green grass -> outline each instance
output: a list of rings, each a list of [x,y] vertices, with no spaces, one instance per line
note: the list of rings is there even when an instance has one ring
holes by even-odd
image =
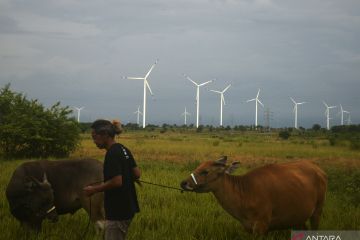
[[[119,140],[131,149],[142,171],[142,180],[177,187],[201,161],[217,159],[220,155],[228,155],[230,161],[238,160],[243,164],[239,172],[243,173],[254,167],[270,162],[290,161],[301,158],[312,159],[321,165],[329,174],[329,189],[320,228],[330,230],[360,230],[360,206],[349,196],[360,192],[341,188],[350,184],[358,183],[348,176],[359,176],[360,172],[359,162],[360,153],[341,146],[332,146],[320,139],[307,140],[299,139],[292,139],[288,141],[279,141],[276,136],[269,135],[193,134],[165,133],[166,134],[141,132],[137,133],[126,133]],[[253,236],[245,232],[239,221],[235,220],[221,208],[212,194],[200,194],[178,191],[145,184],[137,189],[141,211],[134,219],[129,230],[128,239],[180,239],[215,239],[220,240],[253,239]],[[0,231],[0,239],[78,239],[85,229],[88,221],[87,215],[82,209],[73,215],[65,215],[61,216],[58,223],[54,224],[44,221],[42,232],[38,235],[31,233],[27,235],[16,220],[10,215],[5,195],[5,189],[13,171],[23,161],[0,161]],[[104,152],[96,149],[88,136],[84,136],[82,147],[72,157],[89,156],[102,159]],[[266,237],[259,237],[254,239],[289,239],[290,231],[278,231],[269,233]],[[94,228],[91,224],[86,239],[100,239],[95,234]],[[214,146],[214,141],[219,141],[218,145]],[[349,175],[349,171],[356,174]]]

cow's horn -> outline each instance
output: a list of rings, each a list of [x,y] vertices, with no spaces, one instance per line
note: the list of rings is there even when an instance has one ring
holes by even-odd
[[[47,176],[45,172],[43,178],[43,183],[49,183],[47,179]]]
[[[227,156],[222,156],[222,157],[214,162],[217,164],[226,165],[227,160]]]

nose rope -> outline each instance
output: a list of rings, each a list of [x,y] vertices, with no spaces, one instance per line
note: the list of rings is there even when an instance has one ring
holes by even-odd
[[[191,175],[192,179],[194,182],[196,186],[198,184],[196,180],[195,176],[192,172]]]

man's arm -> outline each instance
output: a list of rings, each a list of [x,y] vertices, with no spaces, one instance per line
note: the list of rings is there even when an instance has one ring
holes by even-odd
[[[120,175],[118,175],[101,184],[93,186],[87,186],[83,189],[85,193],[85,195],[90,196],[98,192],[102,192],[106,190],[115,188],[123,186],[122,185],[122,176]]]
[[[140,178],[141,174],[141,172],[139,168],[138,167],[134,167],[133,169],[133,173],[135,180],[138,180]]]

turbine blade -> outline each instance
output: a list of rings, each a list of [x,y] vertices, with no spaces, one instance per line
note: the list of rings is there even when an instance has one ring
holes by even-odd
[[[214,90],[210,90],[210,91],[221,94],[222,92]]]
[[[294,99],[290,97],[290,98],[294,104],[297,104]]]
[[[212,80],[199,84],[199,86],[203,86],[207,84],[212,82],[214,80]]]
[[[301,102],[296,104],[301,105],[306,103],[308,102]]]
[[[260,90],[259,88],[256,98],[258,98],[260,91]]]
[[[221,97],[223,104],[226,105],[225,100],[223,95],[222,93]]]
[[[263,107],[264,107],[263,103],[258,99],[257,100],[262,106]]]
[[[184,74],[185,79],[186,78],[190,81],[197,86],[199,85],[188,76]]]
[[[324,100],[323,103],[326,107],[327,109],[328,107],[328,106]]]
[[[152,96],[153,95],[154,95],[148,83],[149,82],[145,80],[147,88],[148,88]]]
[[[157,64],[158,60],[156,60],[154,64],[153,64],[148,72],[145,76],[144,78],[146,79],[148,77],[155,66]]]
[[[146,78],[136,77],[127,77],[127,79],[136,80],[143,80]]]
[[[222,92],[223,93],[229,89],[231,85],[230,83]]]
[[[255,97],[254,99],[248,100],[245,102],[250,102],[256,100]]]

